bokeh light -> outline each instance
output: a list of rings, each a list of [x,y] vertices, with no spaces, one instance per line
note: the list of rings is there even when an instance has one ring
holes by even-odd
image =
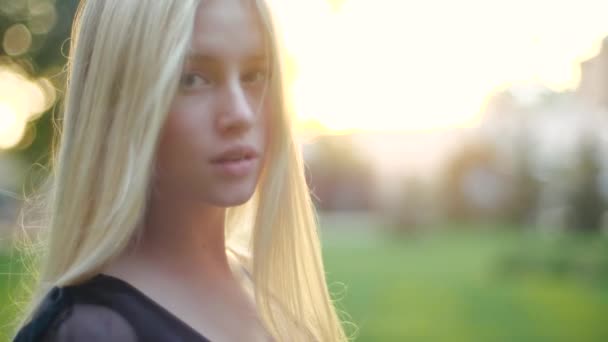
[[[14,66],[12,67],[4,66],[0,68],[0,105],[2,109],[2,115],[0,133],[0,149],[7,149],[12,148],[19,144],[24,134],[27,123],[35,120],[43,113],[53,106],[56,99],[56,90],[50,81],[45,78],[30,80],[20,68]]]
[[[32,43],[32,36],[30,31],[25,25],[21,24],[15,24],[6,30],[4,34],[3,41],[3,48],[5,52],[9,55],[14,56],[22,55],[28,51]]]
[[[36,138],[37,134],[37,128],[36,124],[30,123],[25,125],[27,126],[26,127],[24,132],[18,144],[14,145],[11,149],[16,150],[24,150],[31,146],[34,142]]]
[[[18,144],[22,138],[24,133],[26,124],[25,123],[15,109],[9,106],[8,104],[0,102],[0,149],[8,149]]]
[[[38,0],[29,0],[29,10],[30,14],[29,25],[31,32],[35,34],[45,34],[49,32],[54,26],[57,20],[57,13],[55,7],[52,3],[48,1]]]
[[[23,13],[27,6],[27,1],[19,0],[0,0],[0,11],[4,13],[8,16],[15,16],[21,13]]]

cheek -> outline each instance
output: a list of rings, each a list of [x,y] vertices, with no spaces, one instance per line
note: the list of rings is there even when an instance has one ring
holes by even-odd
[[[194,118],[193,113],[174,109],[168,115],[160,139],[156,157],[156,171],[154,177],[155,185],[160,192],[169,196],[191,197],[196,198],[205,185],[208,179],[208,171],[205,166],[210,154],[206,148],[209,144],[205,141],[201,141],[209,134],[200,134],[204,124]]]
[[[187,133],[189,130],[193,130],[193,126],[200,125],[196,122],[199,121],[204,117],[196,114],[201,112],[200,105],[194,102],[181,101],[185,103],[178,103],[171,108],[165,123],[166,135],[179,135]]]
[[[182,154],[185,147],[181,137],[183,136],[183,126],[180,122],[180,114],[176,112],[170,112],[166,120],[161,134],[157,154],[157,167],[158,175],[161,179],[172,178],[177,173],[179,173],[178,166],[182,164],[179,162],[179,156]]]
[[[172,107],[165,122],[163,134],[163,140],[169,142],[179,148],[186,148],[189,146],[199,146],[203,144],[199,140],[208,135],[209,131],[212,130],[213,125],[208,103],[201,101],[197,101],[193,98],[184,97],[177,100]]]
[[[172,108],[165,122],[160,138],[157,159],[157,163],[160,170],[165,177],[176,177],[183,176],[187,171],[189,163],[186,161],[191,161],[200,158],[205,158],[205,151],[203,150],[207,143],[200,140],[205,138],[209,134],[204,134],[204,130],[208,123],[201,121],[205,119],[199,114],[195,108]]]
[[[168,156],[184,147],[184,142],[182,141],[187,131],[188,127],[185,113],[177,111],[173,111],[169,113],[164,125],[160,141],[159,152],[162,155]]]

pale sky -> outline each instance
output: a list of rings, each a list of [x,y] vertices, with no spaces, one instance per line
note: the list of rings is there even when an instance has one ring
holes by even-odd
[[[298,116],[301,120],[315,120],[334,131],[367,130],[430,130],[475,124],[489,94],[512,85],[542,85],[557,91],[576,88],[579,80],[579,63],[598,52],[602,38],[608,35],[608,0],[431,0],[419,1],[397,0],[332,0],[343,3],[338,11],[333,10],[329,0],[271,0],[284,34],[285,45],[296,66],[296,76],[291,91]]]

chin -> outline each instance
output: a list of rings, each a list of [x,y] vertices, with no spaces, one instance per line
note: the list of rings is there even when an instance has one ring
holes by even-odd
[[[239,186],[241,187],[228,188],[220,189],[215,195],[213,199],[210,199],[215,205],[223,207],[232,207],[241,205],[245,203],[250,200],[253,195],[255,188],[251,187]]]

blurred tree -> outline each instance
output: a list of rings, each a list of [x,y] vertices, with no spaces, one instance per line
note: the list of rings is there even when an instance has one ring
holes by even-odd
[[[512,193],[512,182],[509,172],[505,170],[493,145],[483,141],[472,141],[463,145],[452,157],[448,162],[444,172],[442,189],[445,213],[448,219],[459,221],[492,220],[504,220]]]
[[[436,195],[432,185],[424,182],[418,178],[411,176],[405,178],[402,182],[402,190],[397,201],[391,206],[389,214],[393,224],[395,233],[412,233],[436,223],[440,209],[440,204],[435,195]]]
[[[603,199],[599,186],[601,171],[601,164],[599,158],[599,145],[595,137],[591,136],[587,136],[583,141],[580,147],[580,156],[579,163],[577,168],[578,174],[575,181],[575,189],[571,194],[569,200],[572,210],[569,225],[572,229],[583,231],[597,231],[601,228],[602,216],[608,209]]]
[[[371,208],[373,201],[373,168],[357,154],[349,136],[343,136],[320,136],[314,145],[308,147],[314,149],[307,159],[308,182],[314,195],[317,207],[323,210],[363,210]]]
[[[516,225],[513,226],[524,226],[533,223],[535,214],[538,208],[538,203],[541,187],[540,183],[535,177],[533,172],[532,157],[530,150],[531,143],[530,138],[526,133],[522,133],[518,140],[516,141],[514,161],[513,184],[513,195],[510,202],[507,220]]]

